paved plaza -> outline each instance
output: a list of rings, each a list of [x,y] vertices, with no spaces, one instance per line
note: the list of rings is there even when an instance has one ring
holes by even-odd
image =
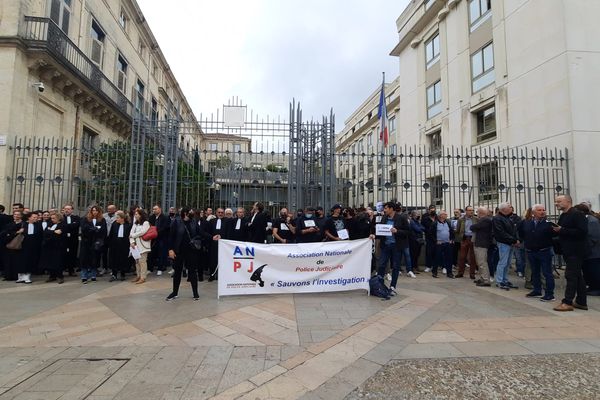
[[[600,387],[600,299],[589,298],[590,310],[562,314],[552,311],[552,304],[525,298],[525,289],[508,291],[477,287],[468,279],[435,279],[423,273],[416,279],[400,278],[399,295],[386,302],[357,292],[291,295],[253,296],[216,299],[216,283],[200,283],[201,301],[193,301],[190,287],[183,285],[178,300],[165,302],[171,283],[168,275],[151,278],[146,284],[110,283],[104,280],[83,286],[75,277],[61,285],[37,282],[27,286],[5,281],[0,286],[0,399],[174,400],[179,399],[377,399],[528,398],[597,399]]]

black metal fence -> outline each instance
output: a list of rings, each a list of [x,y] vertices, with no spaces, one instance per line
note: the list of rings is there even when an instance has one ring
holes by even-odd
[[[132,175],[132,145],[130,140],[117,140],[93,144],[74,143],[73,139],[41,138],[18,138],[9,149],[9,159],[12,163],[11,175],[7,177],[11,201],[22,202],[35,209],[58,208],[69,202],[82,212],[93,203],[103,206],[113,203],[122,209],[134,203],[147,207],[165,201],[165,191],[171,186],[175,192],[176,204],[197,207],[250,207],[254,201],[262,201],[272,213],[285,206],[295,209],[305,205],[289,204],[289,156],[286,152],[241,150],[231,151],[222,143],[215,149],[206,148],[211,135],[194,135],[189,133],[178,138],[175,158],[167,155],[160,137],[145,141],[142,158],[136,159],[138,174]],[[373,205],[380,201],[397,200],[408,208],[423,209],[432,203],[449,211],[468,205],[494,207],[505,200],[511,202],[519,214],[535,203],[545,204],[551,214],[554,196],[569,193],[568,156],[564,149],[490,148],[446,148],[432,155],[424,146],[405,146],[388,150],[386,154],[334,154],[337,182],[333,200],[355,207]],[[317,199],[326,185],[317,177],[305,190],[315,193],[305,197]],[[138,179],[139,194],[131,198],[131,179]],[[169,166],[176,171],[169,175],[163,170]],[[165,176],[171,176],[174,182],[164,182]]]

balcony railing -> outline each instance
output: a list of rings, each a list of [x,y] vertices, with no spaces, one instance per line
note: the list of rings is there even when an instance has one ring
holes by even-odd
[[[122,92],[104,75],[98,66],[87,57],[51,19],[42,17],[25,16],[21,32],[21,36],[26,40],[31,48],[45,49],[65,67],[83,81],[89,88],[93,90],[106,101],[128,117],[132,117],[133,111],[132,104]]]

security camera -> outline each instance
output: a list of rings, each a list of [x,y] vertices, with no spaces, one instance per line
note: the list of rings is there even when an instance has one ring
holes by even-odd
[[[34,83],[32,86],[37,88],[40,93],[44,92],[45,88],[44,84],[41,82],[36,82],[38,83]]]

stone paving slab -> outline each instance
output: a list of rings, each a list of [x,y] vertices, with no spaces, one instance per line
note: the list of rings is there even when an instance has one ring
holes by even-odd
[[[526,399],[587,400],[597,399],[600,392],[600,354],[576,354],[465,358],[460,358],[394,361],[382,369],[361,386],[345,398],[349,400],[368,399],[388,400],[405,399]]]
[[[503,291],[475,287],[468,279],[434,280],[422,273],[417,279],[400,279],[398,287],[400,295],[387,302],[358,292],[315,294],[235,297],[216,300],[216,284],[200,283],[201,301],[195,302],[184,295],[174,302],[165,302],[164,297],[170,290],[170,278],[153,276],[145,285],[99,281],[93,285],[78,285],[72,280],[61,286],[36,282],[32,285],[18,287],[0,282],[0,300],[9,307],[0,309],[0,398],[59,398],[118,399],[159,399],[163,400],[200,399],[343,399],[379,371],[400,363],[418,363],[424,359],[437,362],[453,360],[486,359],[491,356],[554,355],[562,353],[597,354],[600,350],[600,299],[590,298],[590,311],[561,314],[551,311],[552,305],[525,298],[523,290]],[[128,360],[110,375],[87,367],[61,366],[61,360],[73,360],[81,365],[91,360]],[[77,379],[89,376],[88,382],[97,382],[103,375],[104,379],[91,393]],[[46,296],[53,300],[43,307],[37,303]],[[424,398],[417,392],[412,398]]]

